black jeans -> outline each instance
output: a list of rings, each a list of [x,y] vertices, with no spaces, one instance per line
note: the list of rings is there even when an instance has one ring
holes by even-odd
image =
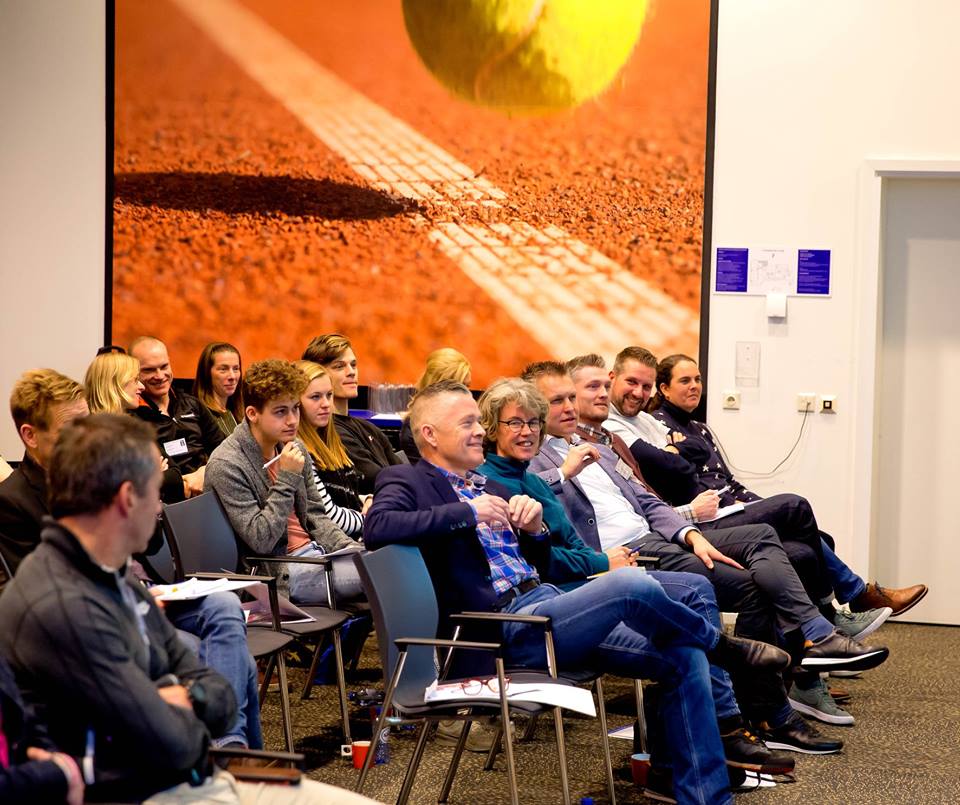
[[[751,503],[742,511],[711,523],[704,523],[699,527],[712,542],[711,533],[742,525],[767,524],[775,530],[809,597],[815,605],[833,599],[833,589],[822,552],[821,537],[825,536],[819,529],[812,508],[806,499],[797,494],[780,494]]]

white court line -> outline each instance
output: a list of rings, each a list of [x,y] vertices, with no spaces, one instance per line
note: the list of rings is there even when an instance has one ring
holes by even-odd
[[[699,323],[690,311],[606,256],[552,224],[540,230],[518,219],[509,223],[438,223],[428,237],[542,346],[560,359],[591,350],[610,357],[628,343],[642,343],[657,354],[686,349],[699,338]],[[507,194],[328,71],[235,0],[171,0],[253,79],[288,109],[329,148],[343,158],[359,176],[379,190],[417,201],[427,200],[436,205],[500,207]]]

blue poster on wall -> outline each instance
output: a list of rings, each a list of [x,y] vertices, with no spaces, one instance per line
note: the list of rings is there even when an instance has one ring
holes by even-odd
[[[831,254],[830,250],[812,250],[798,249],[797,294],[830,295],[830,266]]]
[[[743,293],[747,291],[748,275],[748,256],[749,250],[745,248],[717,248],[715,292],[738,292]]]

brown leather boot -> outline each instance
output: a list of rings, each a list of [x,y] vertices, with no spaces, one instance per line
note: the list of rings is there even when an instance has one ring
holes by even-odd
[[[927,586],[920,584],[904,588],[894,589],[883,588],[876,582],[867,583],[865,590],[848,604],[852,612],[862,612],[866,610],[884,607],[891,607],[893,616],[901,615],[919,602],[928,592]]]

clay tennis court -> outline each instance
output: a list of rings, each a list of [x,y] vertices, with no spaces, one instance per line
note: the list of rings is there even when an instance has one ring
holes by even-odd
[[[268,356],[298,357],[309,337],[329,330],[349,334],[362,361],[362,382],[401,382],[414,380],[428,351],[455,345],[470,358],[478,387],[535,359],[596,350],[609,353],[627,342],[696,353],[700,282],[709,15],[705,0],[662,0],[652,4],[639,44],[614,87],[599,99],[569,113],[543,118],[512,118],[453,99],[423,68],[406,37],[399,0],[344,2],[229,0],[192,4],[119,0],[116,12],[116,71],[113,341],[120,344],[145,331],[167,340],[177,375],[190,375],[203,344],[224,338],[238,344],[246,362]]]

